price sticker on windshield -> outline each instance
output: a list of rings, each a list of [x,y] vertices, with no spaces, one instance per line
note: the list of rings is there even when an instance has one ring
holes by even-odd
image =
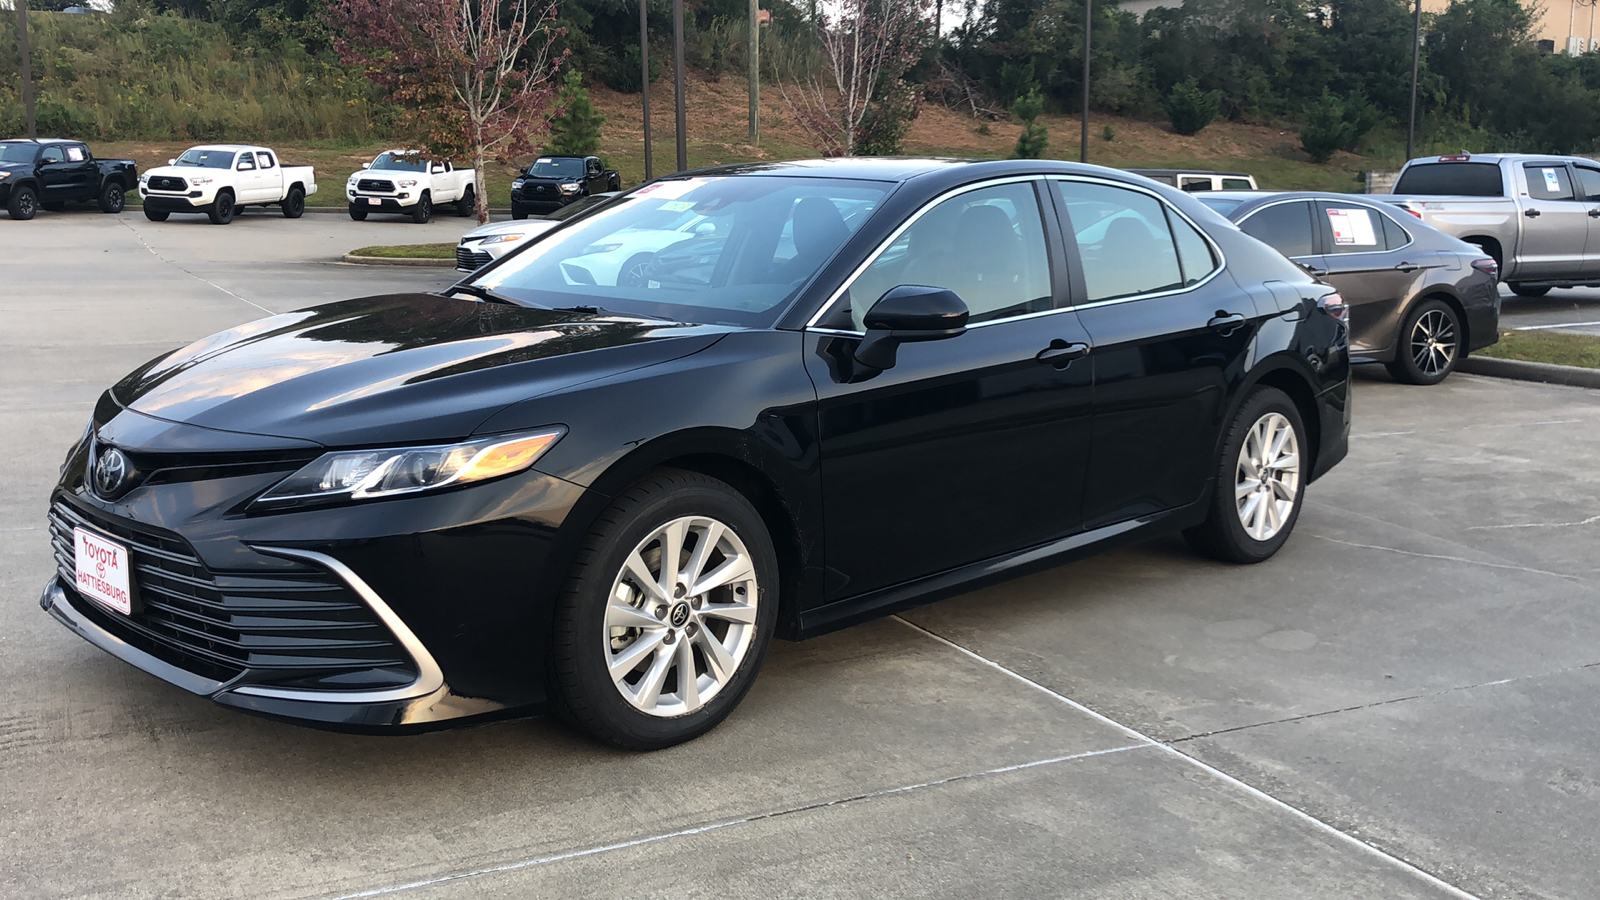
[[[693,201],[679,200],[663,202],[660,208],[665,211],[674,212],[681,212],[691,210],[695,205]]]
[[[717,179],[711,178],[689,178],[666,181],[662,181],[647,185],[635,191],[632,196],[660,200],[677,200],[697,188],[702,187]]]
[[[1364,246],[1376,247],[1377,243],[1376,230],[1370,213],[1366,209],[1352,208],[1328,208],[1326,212],[1333,231],[1335,245]]]

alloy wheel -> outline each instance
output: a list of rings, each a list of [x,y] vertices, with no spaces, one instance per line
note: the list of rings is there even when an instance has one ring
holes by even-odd
[[[1453,363],[1457,352],[1457,338],[1454,323],[1442,309],[1430,309],[1419,318],[1413,328],[1409,342],[1412,359],[1419,372],[1428,377],[1438,376],[1449,369]]]
[[[758,586],[752,557],[737,533],[720,521],[705,516],[687,516],[665,523],[640,542],[627,557],[608,594],[604,627],[605,659],[613,684],[626,701],[637,710],[658,717],[683,716],[703,708],[729,683],[751,650],[757,620]]]
[[[18,200],[18,209],[23,219],[30,219],[37,213],[37,202],[31,193],[25,193],[20,196]]]
[[[1276,535],[1290,518],[1300,489],[1300,453],[1294,428],[1285,416],[1277,412],[1268,412],[1252,426],[1241,448],[1236,468],[1236,509],[1246,534],[1255,541],[1267,541]]]

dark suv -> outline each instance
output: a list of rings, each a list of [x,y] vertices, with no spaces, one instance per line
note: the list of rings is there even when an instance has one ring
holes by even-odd
[[[619,191],[621,187],[620,174],[614,169],[605,169],[599,157],[555,156],[541,156],[513,181],[511,195],[513,219],[525,219],[528,215],[549,213],[585,196],[601,193]]]
[[[28,220],[33,218],[40,207],[52,211],[62,210],[68,202],[96,202],[104,213],[119,213],[124,209],[125,193],[138,183],[137,162],[128,159],[102,160],[95,158],[84,143],[59,139],[0,141],[0,205],[4,205],[12,219]]]

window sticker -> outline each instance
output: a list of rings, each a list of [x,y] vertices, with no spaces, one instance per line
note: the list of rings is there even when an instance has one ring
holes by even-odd
[[[1335,245],[1366,246],[1376,247],[1378,243],[1377,235],[1370,213],[1364,209],[1329,208],[1327,213],[1333,232]]]
[[[647,197],[658,200],[676,200],[693,190],[717,179],[707,178],[691,178],[657,182],[634,191],[632,197]]]
[[[693,201],[674,200],[663,203],[660,208],[665,211],[674,212],[681,212],[691,210],[695,205]]]
[[[84,153],[82,149],[77,147],[68,147],[66,151],[67,160],[75,162],[84,160]]]
[[[1541,171],[1545,180],[1546,189],[1552,193],[1560,193],[1562,189],[1556,173],[1556,169],[1552,168],[1543,168]]]

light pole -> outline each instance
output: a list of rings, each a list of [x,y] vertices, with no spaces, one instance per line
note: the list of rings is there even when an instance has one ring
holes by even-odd
[[[651,82],[649,64],[647,7],[647,0],[639,0],[640,51],[641,59],[642,104],[644,152],[644,176],[646,181],[653,179],[653,154],[651,128],[650,99]]]
[[[18,34],[19,73],[22,81],[22,97],[25,110],[27,136],[31,139],[37,138],[34,95],[31,79],[31,55],[28,36],[27,19],[27,0],[13,0],[18,20],[17,28]]]
[[[673,7],[674,71],[675,118],[676,132],[676,171],[684,171],[687,167],[685,91],[684,82],[683,5],[683,0],[674,0]]]
[[[1421,0],[1415,0],[1413,44],[1413,62],[1410,85],[1410,107],[1408,125],[1406,151],[1406,161],[1414,157],[1414,144],[1416,124],[1417,90],[1420,55],[1420,30]]]
[[[1080,146],[1080,161],[1087,163],[1089,136],[1090,66],[1092,0],[1085,0],[1083,59],[1083,89]]]
[[[748,43],[749,65],[749,145],[758,146],[759,135],[759,0],[749,0],[749,39]]]

